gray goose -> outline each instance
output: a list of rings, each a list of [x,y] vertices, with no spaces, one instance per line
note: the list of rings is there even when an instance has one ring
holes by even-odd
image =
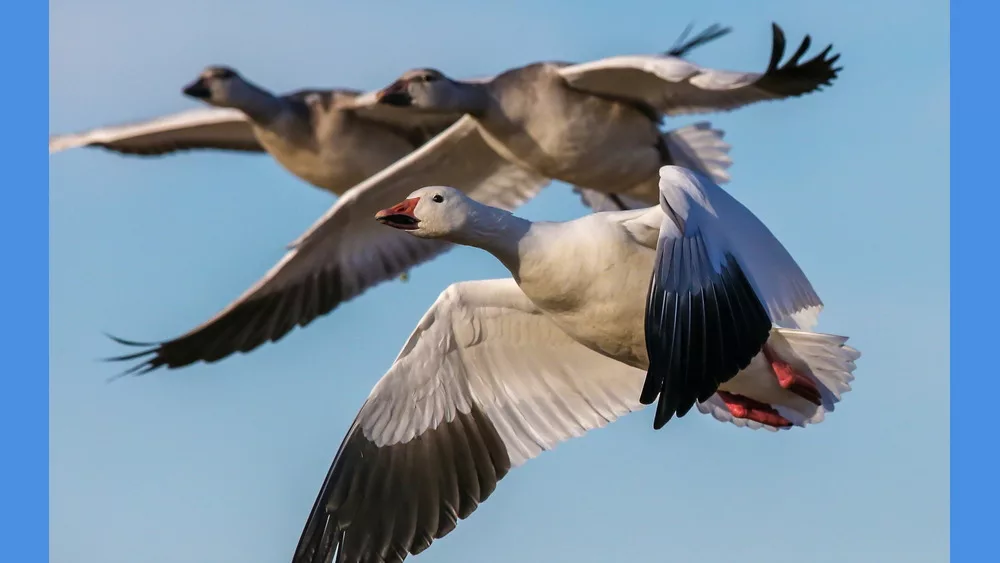
[[[493,159],[509,162],[543,176],[575,185],[586,203],[596,210],[637,208],[657,203],[657,170],[664,165],[679,165],[697,169],[659,128],[662,117],[718,111],[728,111],[762,101],[791,98],[817,91],[833,82],[841,68],[834,66],[840,55],[830,56],[832,44],[812,59],[801,61],[812,41],[808,34],[788,61],[781,65],[787,42],[780,26],[772,24],[773,39],[770,62],[764,73],[724,71],[706,68],[669,54],[617,56],[580,64],[540,62],[509,70],[494,77],[473,82],[451,79],[435,68],[409,70],[375,96],[378,102],[427,114],[453,115],[460,112],[466,115],[444,134],[459,135],[476,128],[476,143],[484,142],[494,150]],[[729,178],[711,161],[707,173],[718,183]],[[448,146],[461,159],[464,145]]]
[[[338,195],[406,155],[452,124],[460,115],[422,114],[384,106],[357,104],[362,92],[349,89],[305,89],[281,95],[275,95],[241,76],[236,70],[225,66],[208,66],[195,81],[182,88],[185,95],[214,107],[188,110],[141,122],[100,128],[81,133],[51,136],[49,142],[50,154],[77,147],[98,147],[126,155],[160,156],[181,151],[200,150],[219,150],[269,154],[288,171],[310,184]]]

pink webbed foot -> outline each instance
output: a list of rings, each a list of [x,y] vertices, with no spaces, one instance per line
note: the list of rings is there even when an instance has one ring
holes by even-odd
[[[777,428],[783,428],[793,426],[792,422],[780,415],[774,408],[769,405],[741,395],[720,391],[716,392],[724,402],[727,408],[734,417],[750,420]]]
[[[788,363],[780,359],[765,344],[763,351],[781,387],[805,399],[818,406],[822,405],[821,394],[815,382],[806,376],[799,373]]]

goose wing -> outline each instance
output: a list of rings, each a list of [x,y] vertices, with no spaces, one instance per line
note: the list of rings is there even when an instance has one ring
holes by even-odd
[[[435,539],[443,537],[487,499],[508,471],[542,452],[637,409],[643,373],[590,350],[572,340],[527,299],[512,279],[458,283],[445,290],[419,323],[385,376],[376,384],[339,449],[308,518],[292,563],[327,563],[398,562],[429,547]]]
[[[696,402],[707,400],[719,387],[748,365],[766,342],[773,325],[805,329],[813,327],[823,304],[794,259],[761,221],[734,198],[704,176],[680,167],[666,166],[660,169],[660,205],[631,221],[645,224],[647,233],[653,233],[657,221],[656,261],[650,282],[645,320],[645,333],[649,365],[640,401],[648,405],[659,398],[653,427],[660,428],[674,415],[683,416]]]
[[[51,136],[49,140],[49,154],[79,147],[97,147],[128,155],[157,156],[185,150],[209,149],[251,152],[264,152],[244,114],[238,110],[225,108],[196,108],[140,122],[99,128],[84,132]]]
[[[842,68],[834,66],[840,55],[830,55],[832,44],[812,58],[805,61],[800,60],[812,44],[808,34],[787,63],[781,64],[786,46],[784,31],[776,24],[772,24],[773,42],[770,62],[765,73],[727,71],[705,68],[670,54],[617,56],[565,67],[560,72],[569,85],[576,89],[603,95],[638,100],[666,115],[677,115],[731,110],[761,101],[785,99],[811,93],[831,84]]]
[[[550,180],[505,161],[487,145],[473,119],[465,116],[446,131],[401,160],[347,191],[309,230],[293,242],[283,258],[242,295],[209,320],[182,336],[160,343],[140,343],[117,339],[121,343],[145,347],[137,352],[112,359],[125,361],[145,359],[124,373],[143,373],[162,366],[175,369],[198,361],[215,362],[237,352],[249,352],[267,341],[277,341],[296,326],[304,326],[375,285],[398,277],[415,266],[447,250],[451,246],[443,241],[420,239],[378,224],[373,217],[378,210],[393,205],[421,186],[443,183],[461,189],[480,202],[511,210],[534,196]]]

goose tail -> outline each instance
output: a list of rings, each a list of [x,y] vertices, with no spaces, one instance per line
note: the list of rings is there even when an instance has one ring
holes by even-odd
[[[664,133],[660,138],[658,149],[664,162],[696,171],[711,178],[717,184],[727,183],[731,179],[727,169],[733,164],[729,154],[731,147],[724,140],[724,131],[712,128],[709,122],[699,122],[694,124]],[[595,212],[619,211],[640,209],[650,207],[653,203],[622,193],[610,194],[592,189],[576,186],[572,189],[580,196],[583,204]]]
[[[672,164],[697,171],[709,177],[717,184],[724,184],[729,182],[731,178],[728,169],[733,164],[729,153],[731,146],[724,141],[724,131],[712,128],[709,122],[699,122],[694,124],[664,133],[662,138],[667,153]]]
[[[833,412],[845,393],[849,392],[854,378],[855,362],[861,355],[859,351],[847,344],[848,337],[775,327],[762,351],[734,378],[721,386],[718,392],[705,401],[697,404],[698,410],[721,421],[753,429],[781,430],[797,426],[801,427],[822,422],[828,412]]]

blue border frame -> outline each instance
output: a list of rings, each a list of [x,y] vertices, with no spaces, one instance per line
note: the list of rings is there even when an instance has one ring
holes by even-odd
[[[992,462],[997,456],[997,424],[993,394],[998,376],[990,359],[998,347],[992,322],[997,316],[997,300],[988,296],[997,286],[992,270],[996,264],[1000,226],[996,215],[1000,204],[993,166],[997,164],[996,137],[1000,131],[997,107],[996,23],[1000,17],[1000,6],[996,2],[956,0],[951,3],[951,369],[951,561],[956,562],[987,561],[994,552],[997,516],[998,469]],[[931,236],[935,218],[927,217],[927,236]]]
[[[15,109],[4,113],[6,135],[0,136],[0,152],[3,156],[4,172],[0,210],[0,239],[2,243],[4,268],[0,279],[4,301],[4,321],[0,326],[0,349],[4,354],[2,405],[0,409],[0,438],[3,444],[3,508],[0,512],[0,542],[3,546],[2,560],[28,563],[48,561],[48,215],[48,162],[43,147],[48,132],[48,2],[27,1],[7,5],[5,19],[8,24],[0,35],[0,50],[6,82],[0,92],[2,107]]]

